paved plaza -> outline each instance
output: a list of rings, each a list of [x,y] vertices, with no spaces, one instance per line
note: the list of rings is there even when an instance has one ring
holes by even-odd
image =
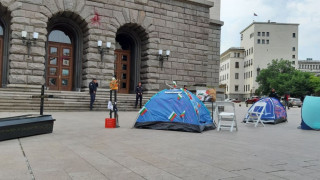
[[[219,179],[237,180],[248,179],[297,179],[301,180],[320,179],[320,143],[318,131],[306,131],[298,129],[301,112],[301,108],[291,108],[288,112],[288,122],[275,125],[260,126],[256,128],[251,124],[245,124],[241,122],[248,108],[243,105],[239,108],[238,103],[236,108],[239,125],[239,132],[219,131],[214,130],[201,133],[192,133],[171,131],[136,129],[131,128],[135,121],[138,112],[120,112],[120,128],[114,129],[104,129],[104,119],[109,116],[107,112],[50,112],[55,120],[53,133],[0,142],[0,179],[15,179],[19,180],[38,179],[42,180],[73,179],[94,179],[137,180],[142,179],[169,180],[184,179],[188,180]],[[1,112],[0,117],[19,115],[25,113]]]

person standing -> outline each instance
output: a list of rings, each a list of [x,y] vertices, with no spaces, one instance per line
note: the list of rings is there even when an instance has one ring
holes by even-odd
[[[284,98],[285,104],[286,107],[287,105],[288,111],[290,109],[289,104],[289,99],[290,95],[289,94],[285,94]]]
[[[98,85],[97,81],[94,77],[93,79],[89,84],[90,100],[90,110],[94,109],[93,108],[93,104],[95,100],[96,93]]]
[[[272,88],[271,93],[270,92],[269,97],[272,97],[278,99],[280,102],[280,99],[276,92],[274,88]]]
[[[138,84],[138,85],[135,90],[136,96],[135,108],[137,108],[138,103],[138,99],[140,99],[140,109],[142,105],[142,99],[143,89],[140,81]]]

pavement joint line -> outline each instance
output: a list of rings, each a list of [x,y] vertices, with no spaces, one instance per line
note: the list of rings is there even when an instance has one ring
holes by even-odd
[[[253,168],[245,168],[243,169],[230,170],[229,172],[235,172],[240,171],[249,170]]]
[[[100,173],[107,179],[109,179],[105,174],[100,171],[92,164],[88,161],[75,151],[71,148],[68,146],[66,146],[67,148],[73,152],[78,156],[84,161],[88,163],[92,168],[96,170]],[[86,147],[88,147],[87,145]]]
[[[35,180],[34,174],[32,170],[31,166],[27,157],[24,151],[22,144],[20,140],[20,138],[18,139],[21,150],[26,162],[29,172],[31,176],[32,180]]]
[[[148,164],[154,167],[162,170],[167,173],[172,175],[180,179],[183,177],[180,177],[172,173],[165,170],[165,168],[162,168],[155,166],[147,161],[143,160],[145,159],[137,158],[135,156],[135,158],[147,163]],[[170,160],[163,157],[162,158],[166,159],[166,160],[171,162],[174,163],[174,162]]]
[[[279,169],[281,170],[277,170],[265,172],[265,173],[269,173],[280,172],[287,171],[284,169]]]
[[[147,180],[147,179],[134,171],[128,167],[113,159],[107,156],[104,155],[106,154],[104,154],[99,151],[99,153],[112,161],[127,169],[128,169],[134,173],[142,178]]]

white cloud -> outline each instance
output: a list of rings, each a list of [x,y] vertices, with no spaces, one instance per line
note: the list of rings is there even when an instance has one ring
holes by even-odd
[[[320,60],[320,55],[318,52],[320,44],[320,36],[318,35],[320,31],[320,0],[279,0],[275,1],[263,0],[222,0],[221,5],[221,20],[225,22],[222,28],[221,53],[231,47],[240,46],[240,32],[246,27],[254,21],[263,21],[265,22],[269,20],[276,22],[289,23],[299,23],[299,59],[305,59],[310,57],[316,60]],[[253,13],[256,13],[258,16],[254,18]]]

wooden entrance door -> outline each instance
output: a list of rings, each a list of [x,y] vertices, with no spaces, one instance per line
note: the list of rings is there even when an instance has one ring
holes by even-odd
[[[118,92],[121,93],[129,93],[130,83],[130,51],[128,50],[115,50],[115,68],[114,66],[115,72],[115,76],[119,81],[119,88]]]
[[[47,80],[46,78],[47,87],[51,90],[55,90],[70,91],[72,90],[73,74],[73,48],[72,44],[57,43],[53,42],[49,42],[48,50],[49,56],[48,54],[47,69]]]
[[[2,62],[3,54],[3,36],[0,36],[0,89],[2,86],[2,77],[3,71],[2,73],[2,68],[3,60]]]

